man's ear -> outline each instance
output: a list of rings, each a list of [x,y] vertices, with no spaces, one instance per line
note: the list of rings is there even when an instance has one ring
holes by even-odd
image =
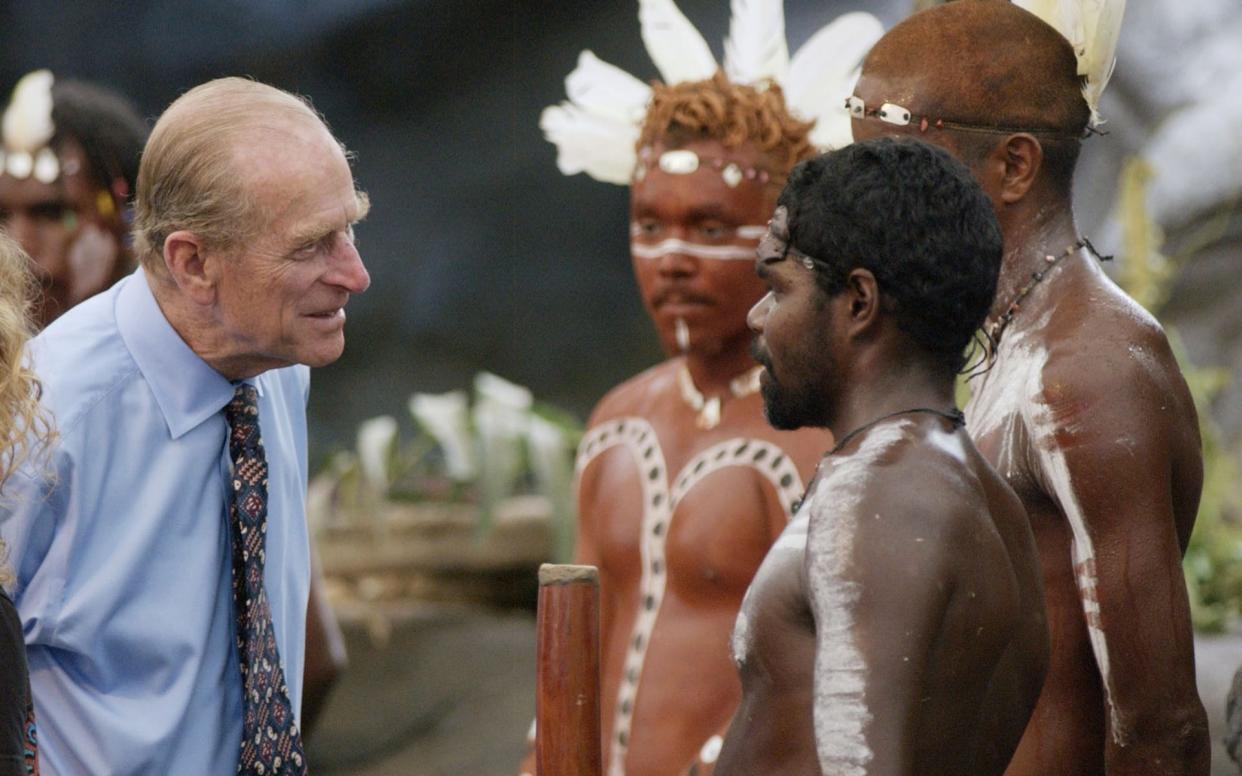
[[[194,233],[184,230],[171,233],[165,240],[163,248],[164,261],[169,275],[179,290],[195,303],[206,306],[213,304],[216,296],[216,280],[214,263],[219,258],[207,256],[203,241]]]
[[[850,338],[865,336],[876,328],[880,320],[881,306],[880,292],[874,275],[867,269],[856,267],[846,276],[844,292],[837,296],[845,302],[845,332]]]
[[[1002,175],[1000,181],[999,201],[1004,204],[1013,204],[1024,198],[1033,186],[1042,168],[1043,155],[1042,146],[1034,136],[1026,133],[1019,133],[1008,137],[1005,142],[995,147],[995,152],[1002,167]]]

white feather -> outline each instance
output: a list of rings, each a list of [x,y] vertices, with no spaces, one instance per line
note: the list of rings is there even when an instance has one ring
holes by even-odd
[[[598,116],[629,122],[641,122],[651,95],[651,88],[622,69],[601,60],[588,50],[584,50],[580,55],[577,68],[570,73],[565,82],[568,97],[576,105]]]
[[[783,87],[789,107],[803,119],[816,119],[816,125],[811,134],[811,141],[820,148],[838,148],[852,142],[849,117],[843,106],[846,97],[850,95],[857,80],[862,59],[884,32],[882,24],[873,15],[863,12],[846,13],[817,32],[793,55]]]
[[[730,30],[724,45],[724,70],[730,81],[740,84],[756,84],[765,80],[780,81],[784,79],[789,65],[789,55],[786,39],[783,0],[732,0]]]
[[[1083,93],[1092,114],[1091,125],[1097,126],[1105,122],[1098,110],[1103,92],[1112,76],[1116,63],[1116,53],[1125,7],[1125,0],[1094,0],[1092,13],[1084,15],[1085,47],[1084,53],[1086,82],[1083,88]],[[1084,69],[1080,60],[1080,72]]]
[[[642,39],[664,82],[669,84],[710,79],[717,70],[717,64],[706,42],[700,33],[671,0],[639,0],[639,17]]]
[[[15,86],[10,103],[3,117],[2,127],[4,144],[11,150],[33,152],[47,143],[53,135],[55,130],[52,118],[52,102],[51,89],[54,81],[53,74],[47,69],[30,72],[22,77]]]
[[[1031,12],[1056,29],[1071,43],[1077,58],[1079,75],[1087,78],[1082,92],[1091,110],[1091,126],[1098,126],[1104,122],[1098,111],[1099,102],[1115,67],[1116,53],[1125,6],[1125,0],[1014,0],[1015,4]]]
[[[598,116],[565,101],[562,105],[546,107],[541,116],[540,127],[548,140],[558,147],[557,167],[565,176],[584,172],[599,181],[621,185],[629,185],[637,159],[635,148],[641,128],[636,124]]]

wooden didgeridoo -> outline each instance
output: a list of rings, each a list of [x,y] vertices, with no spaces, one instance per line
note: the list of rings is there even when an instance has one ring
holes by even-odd
[[[540,566],[537,623],[536,712],[536,776],[602,776],[600,697],[600,642],[598,569],[593,566],[544,564]]]

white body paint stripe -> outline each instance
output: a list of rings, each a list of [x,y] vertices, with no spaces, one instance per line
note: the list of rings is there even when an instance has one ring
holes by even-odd
[[[624,776],[624,761],[628,748],[632,720],[648,647],[662,602],[667,580],[665,549],[674,510],[684,495],[708,474],[729,466],[747,466],[761,472],[772,484],[788,517],[801,494],[803,487],[797,468],[785,453],[771,443],[758,439],[736,438],[713,445],[691,459],[678,475],[670,492],[663,454],[655,431],[647,421],[636,417],[625,417],[596,426],[582,439],[576,464],[578,475],[600,454],[614,446],[623,445],[630,450],[639,469],[644,507],[640,548],[641,568],[639,610],[632,628],[615,712],[608,768],[608,776]]]
[[[1064,511],[1072,531],[1071,554],[1075,578],[1087,625],[1088,636],[1101,676],[1110,713],[1110,733],[1115,743],[1122,746],[1128,744],[1128,733],[1115,705],[1115,694],[1106,635],[1101,626],[1097,587],[1098,578],[1095,566],[1095,551],[1075,491],[1064,452],[1055,444],[1047,446],[1036,441],[1035,445],[1057,500]],[[1034,405],[1028,415],[1034,439],[1049,438],[1055,433],[1056,426],[1046,405]]]
[[[631,241],[631,251],[633,255],[642,259],[653,260],[666,256],[679,254],[707,260],[737,260],[756,261],[756,248],[730,245],[714,245],[695,243],[675,238],[669,238],[653,245]]]
[[[814,727],[821,772],[843,776],[862,776],[874,755],[866,740],[866,727],[873,718],[866,697],[868,667],[856,639],[855,611],[862,589],[851,573],[859,520],[858,503],[870,485],[872,467],[891,447],[904,439],[913,423],[907,419],[871,429],[854,455],[839,460],[821,480],[807,500],[808,520],[816,525],[808,538],[808,556],[815,565],[809,579],[811,600],[815,614],[817,643],[814,670]]]
[[[1100,622],[1094,547],[1075,493],[1064,452],[1054,444],[1048,449],[1040,442],[1055,435],[1057,426],[1047,407],[1039,403],[1038,397],[1043,395],[1042,370],[1047,360],[1047,351],[1037,344],[1029,344],[1023,331],[1011,331],[1002,340],[997,357],[998,369],[985,377],[982,385],[967,407],[967,421],[973,437],[980,438],[1005,425],[1001,461],[1009,467],[1023,455],[1015,438],[1019,426],[1010,412],[1017,410],[1031,437],[1030,444],[1038,457],[1054,495],[1065,515],[1072,532],[1071,559],[1091,645],[1101,676],[1110,713],[1110,734],[1115,742],[1124,745],[1129,736],[1115,706],[1107,639]],[[1030,327],[1031,331],[1043,330],[1052,313],[1051,309]],[[1010,470],[1001,473],[1011,480],[1015,473]]]

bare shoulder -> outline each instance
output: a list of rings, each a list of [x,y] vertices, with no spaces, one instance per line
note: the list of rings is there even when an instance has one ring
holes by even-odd
[[[1087,429],[1100,424],[1153,427],[1197,425],[1194,407],[1184,378],[1164,330],[1156,319],[1094,267],[1085,273],[1075,292],[1059,303],[1047,326],[1048,356],[1042,367],[1042,404],[1050,408],[1062,429],[1075,424]]]
[[[595,406],[588,422],[588,428],[620,417],[635,415],[642,416],[647,415],[652,406],[661,397],[676,389],[676,380],[677,360],[669,359],[642,372],[611,389]]]
[[[947,550],[959,547],[965,530],[979,527],[987,518],[985,493],[968,456],[963,434],[922,427],[907,419],[872,431],[852,455],[826,459],[821,487],[817,488],[812,505],[812,521],[853,520],[861,529],[859,537],[883,556],[910,542]]]

